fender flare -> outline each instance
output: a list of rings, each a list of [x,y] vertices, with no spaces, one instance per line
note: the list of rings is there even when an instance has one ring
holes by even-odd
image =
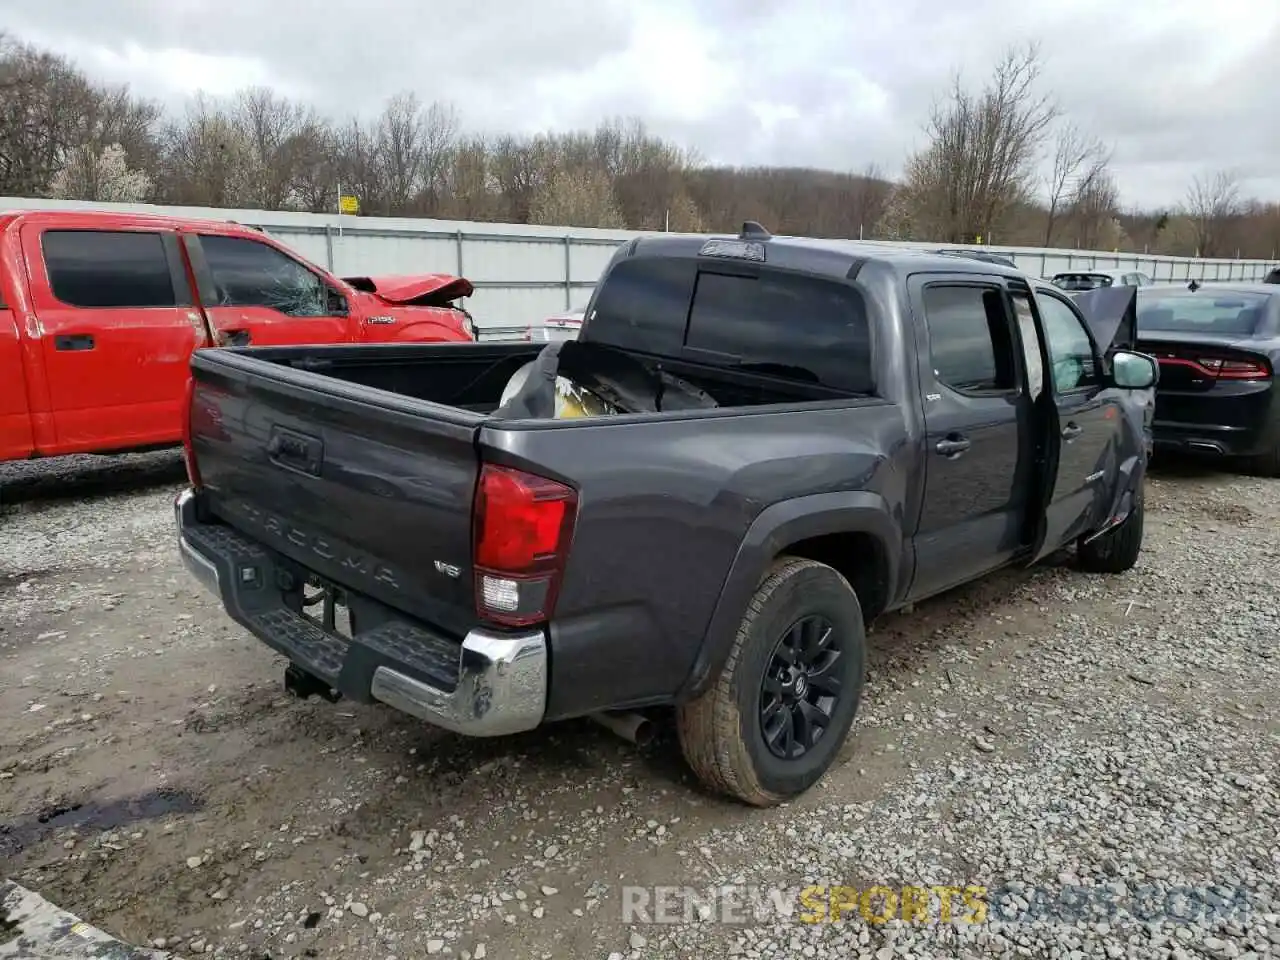
[[[467,342],[472,340],[462,321],[441,315],[426,317],[408,317],[403,325],[395,331],[391,339],[383,341],[369,341],[398,343],[415,342]]]
[[[724,666],[747,606],[776,557],[790,545],[813,537],[844,533],[866,533],[878,539],[885,553],[887,598],[897,597],[902,556],[901,527],[885,499],[879,494],[868,491],[849,491],[815,494],[781,501],[762,510],[749,526],[727,574],[698,651],[676,700],[682,702],[702,694]]]
[[[1112,499],[1107,516],[1099,528],[1085,535],[1084,542],[1093,540],[1103,535],[1124,521],[1134,509],[1138,501],[1139,493],[1145,481],[1146,469],[1146,457],[1135,455],[1127,458],[1119,464]]]

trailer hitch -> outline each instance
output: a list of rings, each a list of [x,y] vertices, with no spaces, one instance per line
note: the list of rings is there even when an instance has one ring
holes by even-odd
[[[294,664],[290,664],[285,671],[284,684],[287,691],[299,699],[305,700],[312,696],[318,696],[330,703],[335,703],[341,698],[341,694],[335,690],[326,682]]]

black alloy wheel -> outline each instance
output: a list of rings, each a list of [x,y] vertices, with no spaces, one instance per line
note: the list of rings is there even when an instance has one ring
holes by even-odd
[[[767,662],[761,684],[760,709],[760,728],[767,747],[774,756],[784,760],[797,760],[815,746],[830,726],[841,692],[841,642],[832,623],[822,616],[810,615],[797,621],[783,633]]]

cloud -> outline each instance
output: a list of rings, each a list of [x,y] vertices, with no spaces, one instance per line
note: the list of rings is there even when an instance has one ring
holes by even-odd
[[[958,69],[967,82],[981,83],[1006,45],[1036,40],[1044,57],[1043,83],[1075,121],[1115,146],[1114,168],[1126,203],[1155,207],[1178,203],[1196,173],[1224,167],[1238,171],[1249,194],[1280,201],[1280,131],[1271,103],[1280,78],[1280,6],[1237,0],[1128,0],[1045,0],[1032,4],[1010,0],[851,2],[847,0],[547,0],[434,0],[430,5],[403,0],[271,0],[41,0],[0,0],[0,20],[17,36],[70,55],[94,77],[130,85],[177,110],[197,88],[221,95],[250,84],[267,85],[335,115],[376,112],[389,95],[410,88],[424,100],[450,101],[472,130],[521,132],[592,127],[605,118],[635,115],[712,163],[802,165],[858,171],[873,163],[892,175],[921,143],[930,106]]]

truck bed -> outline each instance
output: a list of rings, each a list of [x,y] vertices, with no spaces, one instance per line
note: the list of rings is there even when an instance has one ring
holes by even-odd
[[[320,373],[327,377],[405,397],[478,413],[493,413],[510,376],[523,364],[535,358],[547,345],[540,343],[461,342],[445,343],[240,349],[228,351],[305,372]],[[739,371],[661,358],[662,367],[708,392],[722,407],[742,407],[832,399],[834,393],[787,377],[752,371]]]
[[[535,357],[545,344],[474,342],[470,343],[410,344],[363,346],[288,347],[228,351],[259,361],[264,361],[306,373],[321,373],[330,385],[335,380],[412,399],[478,413],[490,413],[496,408],[504,386],[517,368]]]

